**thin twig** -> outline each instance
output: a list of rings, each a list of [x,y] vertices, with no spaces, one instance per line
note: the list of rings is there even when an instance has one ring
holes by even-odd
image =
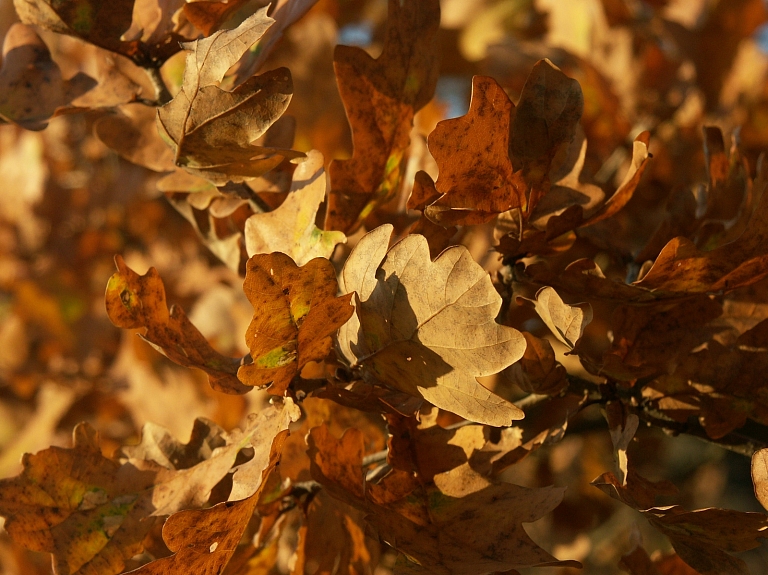
[[[768,442],[751,436],[742,429],[733,431],[720,438],[714,439],[709,437],[703,426],[696,421],[690,420],[682,423],[653,415],[646,410],[638,409],[636,413],[640,419],[648,424],[662,429],[675,435],[684,434],[745,456],[750,457],[757,451],[768,447]]]
[[[155,95],[158,105],[163,105],[171,101],[172,97],[161,75],[159,68],[153,67],[146,67],[144,68],[153,86],[155,93]]]

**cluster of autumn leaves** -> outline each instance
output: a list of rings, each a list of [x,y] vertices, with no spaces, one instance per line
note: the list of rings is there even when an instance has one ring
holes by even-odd
[[[302,518],[291,560],[283,572],[367,573],[377,565],[382,541],[398,552],[395,573],[478,574],[540,566],[579,567],[576,561],[558,560],[535,543],[521,526],[548,515],[563,500],[563,487],[526,488],[502,481],[497,476],[541,446],[561,438],[569,420],[590,402],[604,404],[617,467],[594,481],[596,487],[640,513],[669,540],[677,553],[654,563],[639,546],[621,564],[631,573],[747,573],[744,562],[730,554],[756,547],[768,533],[768,517],[760,513],[656,505],[657,496],[674,495],[674,485],[642,478],[626,455],[641,420],[680,432],[695,418],[704,437],[725,443],[749,419],[768,425],[768,402],[761,376],[768,368],[768,320],[744,309],[762,293],[744,294],[768,274],[768,174],[761,160],[754,176],[736,141],[728,153],[719,129],[705,128],[708,182],[698,195],[681,190],[654,231],[621,260],[625,277],[607,277],[595,260],[573,247],[586,240],[603,247],[626,240],[612,225],[635,192],[650,161],[648,131],[633,139],[627,175],[609,197],[584,174],[587,140],[579,125],[585,102],[580,85],[546,59],[533,65],[516,106],[494,78],[475,76],[467,114],[439,122],[426,141],[439,175],[417,170],[412,182],[404,182],[415,114],[432,100],[438,76],[440,3],[390,1],[383,49],[378,59],[359,48],[338,46],[334,58],[336,78],[352,131],[353,155],[330,163],[326,177],[322,153],[292,151],[294,125],[285,115],[294,89],[287,67],[257,73],[283,31],[315,4],[310,0],[287,0],[257,11],[229,30],[218,29],[243,2],[159,2],[153,12],[129,0],[115,2],[34,0],[15,3],[22,23],[9,32],[0,79],[0,116],[28,129],[40,129],[53,116],[91,108],[98,137],[126,159],[162,173],[157,186],[198,231],[201,239],[230,269],[240,272],[254,313],[244,337],[251,353],[234,359],[216,351],[178,305],[169,307],[163,282],[154,268],[139,276],[119,255],[105,295],[108,318],[120,328],[141,330],[141,337],[175,363],[205,371],[213,390],[234,395],[265,387],[273,400],[233,432],[197,418],[190,440],[183,444],[159,426],[145,425],[140,443],[105,458],[92,426],[77,425],[72,448],[52,447],[24,458],[22,474],[0,481],[0,511],[11,538],[29,549],[51,553],[56,574],[118,574],[140,553],[148,560],[134,573],[261,573],[277,568],[289,508],[301,507]],[[116,68],[96,89],[88,76],[64,81],[33,26],[74,36],[126,57],[145,69],[155,94],[150,98]],[[453,244],[457,231],[475,226],[491,229],[503,265],[496,283],[465,246]],[[512,304],[533,311],[550,335],[514,329],[501,311]],[[170,94],[158,68],[181,47],[187,52],[183,75]],[[752,472],[760,502],[768,505],[766,451],[755,453]],[[596,310],[610,317],[611,340],[599,345],[588,335]],[[584,373],[568,373],[554,349],[579,357]],[[30,105],[29,87],[44,82],[55,89]],[[332,256],[349,235],[357,241],[345,259]],[[477,380],[498,373],[495,393]],[[157,528],[169,553],[154,553]],[[91,88],[103,91],[97,106],[87,103]],[[413,187],[405,205],[399,201],[404,184]]]

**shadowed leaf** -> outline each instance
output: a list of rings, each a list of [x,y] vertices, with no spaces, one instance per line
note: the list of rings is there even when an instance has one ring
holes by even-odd
[[[760,513],[743,512],[714,508],[702,509],[689,512],[677,505],[664,507],[643,507],[631,494],[611,473],[606,473],[592,483],[606,494],[640,511],[653,526],[669,538],[675,550],[684,561],[703,575],[719,575],[726,573],[737,575],[749,575],[749,571],[744,561],[729,554],[749,550],[761,545],[760,539],[768,537],[768,517]]]
[[[472,258],[463,246],[449,247],[433,262],[430,258],[429,247],[424,236],[410,235],[387,251],[392,226],[380,226],[362,238],[348,258],[341,275],[341,290],[347,293],[357,292],[356,313],[339,333],[339,346],[350,364],[362,366],[364,377],[381,382],[473,421],[499,426],[509,425],[512,420],[522,418],[523,413],[512,404],[490,392],[477,381],[477,377],[497,373],[523,356],[526,342],[519,331],[496,323],[495,318],[501,306],[501,298],[493,287],[489,276]]]
[[[526,195],[528,200],[526,212],[531,213],[548,189],[549,183],[547,175],[553,160],[560,150],[568,146],[574,138],[576,127],[582,114],[584,103],[580,85],[576,80],[569,78],[547,59],[537,62],[527,79],[517,106],[512,124],[509,152],[515,170],[522,170],[522,176],[529,186]]]
[[[43,130],[47,125],[47,121],[60,109],[95,86],[96,81],[81,72],[68,80],[63,79],[58,65],[53,61],[46,45],[31,27],[16,23],[7,31],[3,45],[3,58],[0,70],[0,119],[13,122],[31,130]],[[45,90],[39,89],[44,85]]]
[[[311,430],[308,440],[312,476],[333,495],[366,512],[366,520],[378,533],[379,537],[404,554],[422,571],[442,575],[477,575],[537,565],[581,566],[575,561],[559,562],[529,538],[521,524],[539,519],[554,509],[562,499],[563,489],[553,487],[531,489],[486,479],[464,464],[434,476],[434,483],[423,486],[411,479],[408,473],[392,472],[376,484],[366,483],[362,470],[363,438],[359,431],[350,428],[339,441],[332,436],[325,425]]]

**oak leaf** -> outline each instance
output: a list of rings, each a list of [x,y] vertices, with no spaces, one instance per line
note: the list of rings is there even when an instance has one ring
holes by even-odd
[[[76,98],[91,89],[97,83],[92,78],[81,72],[68,80],[64,80],[58,65],[53,61],[46,45],[37,34],[32,27],[17,23],[8,28],[3,45],[3,59],[0,71],[0,120],[10,121],[32,130],[42,130],[47,126],[47,122],[57,111],[68,105]],[[39,90],[43,84],[45,89]]]
[[[289,70],[282,68],[251,78],[230,92],[223,90],[216,85],[248,49],[260,38],[274,21],[266,15],[266,6],[248,18],[235,29],[217,32],[206,38],[182,45],[188,52],[182,88],[172,100],[158,110],[157,122],[160,134],[173,149],[175,164],[220,186],[230,181],[239,182],[261,175],[277,166],[286,157],[297,157],[304,154],[293,151],[252,145],[282,114],[289,104],[293,89]]]
[[[563,489],[552,487],[532,489],[486,479],[465,464],[434,476],[434,482],[424,487],[410,480],[410,474],[393,472],[376,484],[367,483],[362,472],[363,438],[359,431],[350,428],[339,441],[329,433],[327,426],[311,429],[308,440],[312,476],[333,495],[366,512],[366,520],[378,533],[380,538],[408,557],[411,568],[420,572],[444,575],[489,573],[537,565],[560,565],[579,566],[577,562],[567,561],[559,562],[530,539],[521,524],[539,519],[554,509],[562,499]]]
[[[168,36],[176,32],[184,23],[179,21],[179,12],[185,4],[185,0],[135,0],[132,11],[131,26],[120,36],[123,41],[139,41],[148,45],[158,44],[166,40]]]
[[[352,366],[361,366],[364,378],[383,383],[473,421],[502,427],[523,416],[522,411],[483,387],[475,378],[497,373],[521,358],[525,349],[525,338],[516,330],[496,323],[495,318],[501,306],[501,300],[488,275],[463,246],[448,247],[433,263],[430,258],[429,247],[424,236],[410,235],[387,251],[393,227],[385,224],[362,238],[349,256],[342,271],[340,285],[343,292],[357,292],[355,315],[339,332],[339,347]]]
[[[722,305],[704,294],[677,302],[661,302],[654,305],[638,306],[620,306],[614,311],[611,325],[614,336],[612,348],[602,356],[607,372],[621,379],[621,373],[632,378],[673,372],[683,356],[710,339],[714,329],[710,322],[722,314]]]
[[[133,18],[134,0],[118,0],[108,3],[104,3],[97,0],[15,0],[14,5],[21,21],[25,24],[36,25],[60,34],[75,36],[95,45],[131,58],[141,65],[159,65],[179,50],[178,41],[183,39],[176,34],[163,35],[154,42],[146,45],[137,40],[125,41],[121,36],[130,29]]]
[[[262,253],[282,252],[291,257],[297,265],[302,266],[315,257],[330,258],[337,244],[346,242],[346,237],[342,232],[321,230],[315,225],[316,215],[320,205],[325,198],[326,176],[323,166],[323,157],[319,152],[313,150],[308,152],[306,160],[300,163],[294,172],[291,193],[278,208],[270,212],[254,214],[246,220],[244,232],[247,252],[249,256]]]
[[[519,172],[515,172],[509,156],[510,127],[514,106],[498,83],[490,77],[475,76],[472,81],[472,94],[468,113],[458,118],[441,121],[429,136],[428,143],[429,149],[439,167],[439,176],[434,185],[441,196],[424,208],[425,215],[436,223],[469,225],[482,223],[491,219],[497,214],[516,208],[523,208],[526,204],[526,187]]]
[[[351,159],[335,160],[329,166],[331,189],[325,227],[348,232],[357,228],[375,207],[393,198],[399,189],[405,153],[409,145],[414,113],[426,105],[433,95],[438,75],[438,42],[434,39],[439,26],[440,9],[438,0],[402,3],[397,0],[388,0],[389,12],[383,50],[379,58],[373,59],[362,48],[339,45],[335,48],[334,63],[339,89],[352,130],[353,152]]]
[[[229,17],[233,12],[241,7],[248,0],[231,0],[227,2],[215,1],[201,1],[184,4],[183,11],[186,18],[207,37],[216,31]]]
[[[294,378],[309,361],[321,361],[332,348],[331,335],[350,318],[354,310],[349,304],[352,295],[336,297],[338,286],[333,265],[326,259],[316,258],[299,268],[289,256],[278,252],[270,254],[258,254],[248,259],[244,291],[254,308],[254,315],[246,333],[246,343],[251,351],[252,363],[239,367],[238,376],[247,386],[264,386],[271,383],[269,393],[282,396]]]
[[[285,431],[296,414],[296,407],[289,398],[283,404],[271,406],[256,417],[250,419],[245,429],[228,435],[209,423],[197,421],[188,445],[180,444],[155,426],[148,427],[139,446],[122,449],[120,462],[101,455],[96,432],[86,424],[77,425],[74,432],[74,448],[51,447],[34,455],[24,455],[24,470],[18,477],[0,480],[0,515],[6,517],[5,528],[15,541],[30,549],[52,553],[54,557],[54,570],[57,575],[112,575],[122,571],[125,560],[142,551],[142,540],[157,522],[155,518],[174,513],[185,508],[205,504],[213,487],[229,472],[242,448],[254,448],[258,454],[264,452],[263,446]],[[258,456],[244,479],[238,479],[239,493],[248,496],[261,485],[253,480],[256,465],[266,465],[264,456]]]
[[[544,287],[537,291],[533,305],[535,310],[541,319],[550,330],[564,345],[573,350],[583,334],[585,327],[591,322],[593,314],[591,305],[587,303],[573,304],[566,304],[552,287]]]
[[[568,384],[567,373],[564,367],[556,360],[554,351],[549,341],[535,336],[527,332],[522,332],[527,344],[523,357],[517,362],[505,369],[502,373],[505,377],[528,393],[555,395],[562,391]]]
[[[249,51],[238,64],[237,69],[234,75],[234,80],[236,84],[245,79],[250,77],[262,67],[269,57],[275,47],[283,37],[283,33],[293,24],[303,17],[319,0],[277,0],[270,5],[270,16],[274,22],[259,41],[256,49]],[[230,0],[228,4],[239,4],[241,0]],[[200,7],[201,2],[186,5]]]
[[[692,241],[684,237],[673,238],[663,249],[646,275],[633,285],[652,290],[662,296],[728,291],[755,283],[768,274],[768,250],[765,238],[768,231],[768,194],[763,193],[758,201],[742,234],[733,241],[709,251],[699,250]]]
[[[118,270],[109,280],[106,291],[105,300],[108,316],[115,325],[125,329],[146,328],[143,338],[171,360],[181,365],[201,369],[208,374],[212,388],[228,393],[245,393],[251,390],[237,380],[237,372],[242,359],[224,356],[213,349],[205,338],[189,320],[181,307],[173,306],[170,311],[167,306],[164,285],[156,270],[151,267],[145,275],[140,276],[126,265],[119,254],[115,259]]]
[[[244,499],[230,497],[230,501],[221,503],[207,509],[194,509],[182,511],[171,515],[163,526],[163,538],[168,547],[175,554],[151,562],[132,572],[138,575],[161,575],[185,571],[195,573],[221,573],[234,553],[252,516],[266,483],[265,479],[278,464],[288,430],[284,428],[270,442],[261,442],[262,452],[258,458],[259,466],[257,483],[254,490]]]
[[[632,197],[652,156],[649,151],[650,133],[644,130],[634,140],[630,166],[622,182],[610,198],[598,209],[588,217],[583,225],[588,226],[609,218],[619,212],[629,201]]]
[[[577,81],[568,77],[547,59],[537,62],[526,80],[512,123],[509,151],[515,170],[522,170],[522,177],[528,183],[526,212],[531,214],[549,187],[548,174],[552,163],[559,151],[570,144],[583,111],[584,103],[581,87]]]
[[[646,507],[644,501],[639,501],[609,472],[593,481],[594,485],[610,496],[638,510],[655,528],[668,537],[680,558],[703,575],[718,575],[731,572],[735,575],[749,575],[749,571],[744,561],[729,554],[756,548],[761,544],[760,539],[768,537],[768,518],[764,514],[712,508],[688,511],[677,505],[661,507]]]
[[[100,140],[124,158],[134,163],[158,172],[166,172],[175,170],[172,152],[158,135],[155,119],[156,114],[154,109],[145,105],[136,103],[121,106],[112,113],[106,114],[95,123],[94,130]]]

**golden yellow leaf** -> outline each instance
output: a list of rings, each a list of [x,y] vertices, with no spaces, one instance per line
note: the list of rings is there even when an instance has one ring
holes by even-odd
[[[323,168],[323,156],[316,149],[307,153],[307,159],[300,163],[294,172],[290,195],[286,199],[278,208],[270,212],[254,214],[246,220],[244,234],[248,256],[264,253],[281,252],[290,256],[298,266],[302,266],[315,257],[330,258],[337,244],[347,242],[344,233],[337,231],[323,231],[315,225],[318,208],[325,198],[326,182],[326,174]]]

